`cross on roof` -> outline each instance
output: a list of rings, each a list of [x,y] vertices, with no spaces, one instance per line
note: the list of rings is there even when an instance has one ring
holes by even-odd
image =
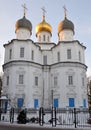
[[[22,5],[22,6],[24,10],[24,17],[26,14],[26,10],[28,10],[26,6],[26,4]]]
[[[66,18],[66,14],[67,10],[65,5],[63,6],[64,10],[64,15]]]
[[[43,12],[43,16],[45,16],[46,11],[45,8],[46,7],[43,7],[41,8]]]

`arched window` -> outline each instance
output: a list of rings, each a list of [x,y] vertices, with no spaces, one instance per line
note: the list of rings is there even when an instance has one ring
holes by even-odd
[[[67,49],[67,59],[71,59],[71,49]]]
[[[12,57],[12,49],[10,49],[9,54],[9,59],[13,58]]]
[[[41,40],[41,36],[39,34],[39,43]]]
[[[43,58],[43,64],[46,65],[47,65],[47,55],[44,55]]]
[[[81,61],[81,52],[79,50],[79,61]]]
[[[45,35],[43,35],[43,41],[45,41]]]
[[[47,39],[49,43],[49,35],[47,38]]]
[[[60,62],[60,52],[58,52],[57,55],[58,62]]]
[[[69,85],[73,85],[73,76],[71,75],[69,76],[68,77],[68,83]]]
[[[31,53],[31,59],[34,60],[34,50],[32,50]]]
[[[21,47],[20,50],[20,58],[23,58],[24,56],[24,47]]]

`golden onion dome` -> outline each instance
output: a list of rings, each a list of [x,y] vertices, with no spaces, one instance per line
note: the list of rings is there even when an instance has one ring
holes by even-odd
[[[43,31],[51,33],[52,36],[52,29],[51,25],[46,22],[45,20],[45,16],[43,14],[43,19],[41,23],[39,23],[36,27],[36,37],[37,35],[37,34]]]
[[[58,34],[62,31],[66,29],[71,30],[72,30],[74,34],[74,25],[70,20],[68,20],[65,16],[64,20],[59,23],[58,28]]]

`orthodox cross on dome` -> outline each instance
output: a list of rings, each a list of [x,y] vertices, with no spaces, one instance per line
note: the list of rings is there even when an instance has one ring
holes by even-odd
[[[26,6],[26,4],[22,5],[22,6],[24,10],[24,17],[26,14],[26,10],[28,10]]]
[[[45,8],[46,7],[43,7],[41,8],[43,12],[43,16],[45,16],[46,11]]]
[[[40,8],[42,9],[43,13],[43,22],[45,19],[45,14],[46,12],[45,7]]]
[[[67,15],[66,14],[67,10],[65,5],[63,6],[64,10],[64,17],[66,18]]]

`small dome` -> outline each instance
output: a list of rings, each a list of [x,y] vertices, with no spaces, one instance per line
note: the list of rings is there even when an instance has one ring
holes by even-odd
[[[48,32],[52,34],[52,29],[51,25],[46,22],[45,20],[45,16],[43,16],[43,18],[42,22],[37,25],[36,28],[36,37],[37,35],[37,34],[43,31]]]
[[[74,24],[69,20],[65,17],[65,19],[59,23],[58,28],[58,34],[65,29],[72,30],[74,34]]]
[[[20,28],[25,28],[29,30],[31,33],[32,29],[32,25],[30,21],[25,18],[27,17],[23,16],[23,18],[18,20],[15,25],[16,31]]]

